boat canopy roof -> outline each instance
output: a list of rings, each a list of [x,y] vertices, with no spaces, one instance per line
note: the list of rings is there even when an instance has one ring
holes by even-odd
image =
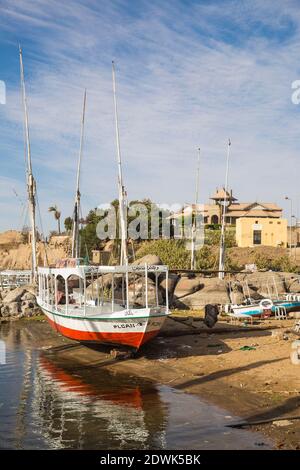
[[[141,265],[101,266],[84,265],[71,267],[54,268],[48,267],[38,267],[38,274],[45,275],[51,275],[60,276],[66,279],[73,275],[83,278],[90,274],[91,275],[118,274],[135,273],[139,274],[146,273],[162,273],[168,271],[168,267],[164,265],[152,265],[145,264]]]

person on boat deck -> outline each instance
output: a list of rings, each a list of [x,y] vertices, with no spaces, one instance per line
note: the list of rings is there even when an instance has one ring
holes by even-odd
[[[61,291],[57,291],[56,298],[56,299],[57,304],[63,305],[67,303],[66,302],[65,293]]]
[[[66,299],[65,292],[59,291],[57,291],[57,304],[61,305],[65,305],[66,303]],[[75,299],[70,295],[70,292],[68,298],[68,302],[69,304],[73,304],[75,303]]]

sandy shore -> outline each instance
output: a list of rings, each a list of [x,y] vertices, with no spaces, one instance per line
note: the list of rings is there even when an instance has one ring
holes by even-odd
[[[235,326],[221,320],[214,329],[210,330],[203,325],[200,312],[189,313],[189,321],[177,313],[175,321],[169,318],[160,336],[147,345],[133,358],[116,359],[111,356],[109,348],[98,346],[94,348],[84,346],[57,335],[45,322],[41,334],[40,323],[34,320],[21,320],[29,334],[29,341],[32,341],[47,354],[55,355],[67,367],[75,367],[79,364],[98,369],[104,367],[117,373],[135,375],[197,395],[213,404],[219,405],[250,423],[255,423],[250,428],[261,431],[274,440],[277,449],[300,449],[300,420],[291,418],[300,417],[300,366],[292,365],[289,358],[291,342],[296,337],[288,332],[294,320],[281,321],[267,320],[255,326]],[[251,346],[251,350],[240,350],[245,346]],[[39,330],[39,334],[35,336],[35,331]]]

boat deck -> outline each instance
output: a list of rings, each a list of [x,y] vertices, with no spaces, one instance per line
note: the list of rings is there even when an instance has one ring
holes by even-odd
[[[101,319],[109,317],[111,319],[120,317],[129,319],[135,317],[166,315],[165,307],[141,307],[127,310],[125,306],[120,304],[114,304],[113,311],[112,310],[112,304],[108,303],[101,305],[92,306],[86,305],[85,307],[77,305],[59,305],[56,310],[55,306],[39,301],[40,307],[53,314],[67,316],[74,318],[97,318]]]

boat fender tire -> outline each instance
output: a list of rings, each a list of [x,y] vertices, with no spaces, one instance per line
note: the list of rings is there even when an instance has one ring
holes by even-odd
[[[259,304],[259,306],[263,308],[265,310],[269,310],[273,307],[273,303],[271,299],[262,299]]]
[[[206,305],[205,306],[205,312],[204,323],[207,327],[212,328],[216,323],[218,319],[219,312],[219,308],[217,304],[208,304]]]

